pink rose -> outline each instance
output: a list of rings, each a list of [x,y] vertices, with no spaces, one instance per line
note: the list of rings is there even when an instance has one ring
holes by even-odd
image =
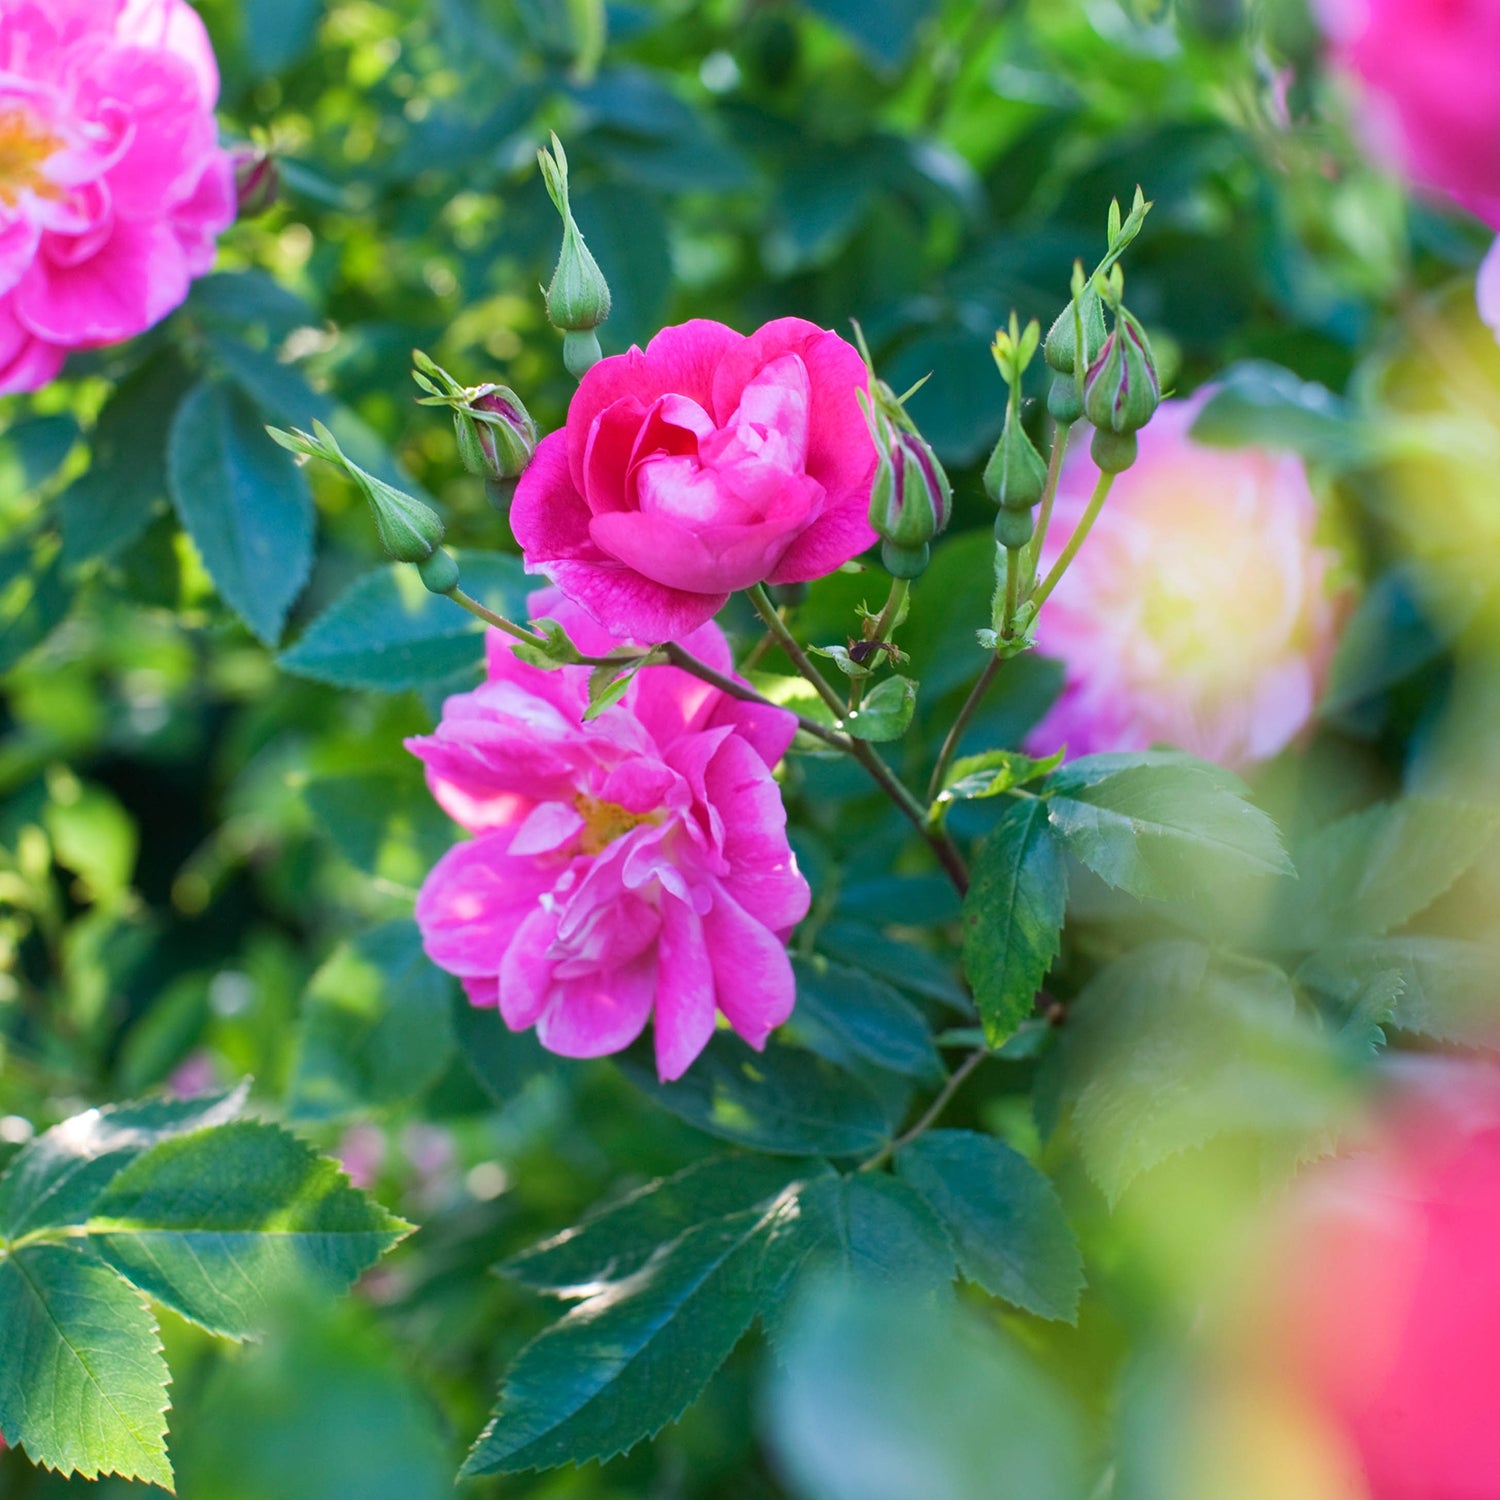
[[[204,26],[185,0],[0,0],[0,393],[36,389],[57,376],[69,350],[121,341],[155,325],[185,299],[191,279],[211,268],[217,236],[235,217],[235,185],[230,157],[219,148],[214,113],[219,75]]]
[[[1374,147],[1422,185],[1448,194],[1500,230],[1500,6],[1485,0],[1322,0],[1320,11],[1337,61],[1365,85],[1364,124]]]
[[[1203,401],[1166,401],[1139,435],[1139,461],[1117,477],[1101,515],[1083,547],[1039,616],[1037,644],[1065,666],[1064,692],[1029,740],[1033,748],[1047,752],[1065,744],[1073,755],[1167,744],[1234,768],[1268,758],[1286,746],[1311,718],[1335,642],[1336,612],[1326,586],[1332,555],[1315,544],[1316,507],[1301,461],[1290,455],[1213,448],[1193,442],[1187,435]],[[1054,561],[1085,509],[1097,475],[1084,445],[1078,445],[1065,461],[1043,559],[1044,571]]]
[[[769,322],[750,338],[712,321],[698,320],[665,329],[646,347],[601,360],[584,377],[572,401],[565,430],[543,439],[517,490],[511,520],[530,572],[543,572],[614,635],[652,642],[678,639],[708,621],[734,591],[762,582],[797,583],[829,574],[877,540],[866,519],[875,456],[855,395],[868,386],[864,362],[845,340],[798,318]]]
[[[436,733],[407,743],[426,763],[429,784],[441,805],[475,837],[449,850],[426,880],[415,911],[431,958],[461,979],[474,1004],[497,1006],[511,1029],[535,1027],[542,1045],[565,1056],[590,1057],[618,1051],[637,1038],[654,1012],[657,1065],[662,1079],[678,1078],[712,1037],[719,1013],[756,1049],[793,1009],[795,987],[784,940],[809,907],[809,892],[786,840],[783,800],[770,772],[794,736],[795,718],[783,710],[741,702],[672,667],[641,669],[622,702],[586,723],[588,667],[546,671],[520,663],[503,637],[491,636],[488,682],[448,701]],[[533,598],[532,611],[558,619],[584,652],[598,655],[618,643],[550,589]],[[724,635],[710,622],[687,637],[687,648],[722,672],[733,670]]]
[[[1274,1279],[1253,1319],[1253,1333],[1278,1389],[1301,1389],[1357,1458],[1371,1500],[1497,1500],[1500,1492],[1500,1196],[1500,1081],[1493,1068],[1429,1060],[1431,1099],[1405,1104],[1367,1151],[1312,1168],[1297,1186],[1287,1222],[1273,1249]]]

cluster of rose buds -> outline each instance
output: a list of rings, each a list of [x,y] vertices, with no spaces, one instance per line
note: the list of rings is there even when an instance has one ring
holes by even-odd
[[[987,496],[998,508],[994,532],[998,546],[1013,552],[1030,542],[1034,531],[1033,510],[1042,498],[1046,484],[1047,464],[1021,424],[1021,390],[1023,376],[1040,342],[1040,325],[1034,320],[1022,331],[1013,312],[1008,329],[998,331],[991,352],[1010,391],[1004,427],[984,471],[983,482]]]

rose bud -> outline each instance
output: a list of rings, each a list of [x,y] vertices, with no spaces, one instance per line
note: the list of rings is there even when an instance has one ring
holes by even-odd
[[[1084,412],[1095,428],[1119,434],[1134,433],[1147,424],[1161,402],[1160,384],[1148,337],[1138,321],[1122,308],[1118,311],[1115,328],[1090,367],[1085,381]]]
[[[951,486],[941,463],[886,390],[878,384],[873,401],[860,391],[859,400],[876,449],[877,464],[868,513],[870,524],[882,539],[882,562],[893,577],[910,579],[920,575],[928,563],[928,542],[947,526],[951,512]]]
[[[1075,372],[1077,334],[1075,323],[1074,303],[1070,301],[1051,327],[1044,344],[1044,358],[1053,371],[1070,376]],[[1084,291],[1078,305],[1081,312],[1085,347],[1085,366],[1091,363],[1095,354],[1105,342],[1106,333],[1102,302],[1098,291],[1090,284]]]
[[[269,210],[279,198],[279,169],[274,159],[265,148],[247,144],[231,151],[236,192],[237,214],[239,218],[255,217]]]
[[[983,474],[985,492],[992,503],[1010,510],[1028,511],[1040,501],[1046,482],[1047,465],[1021,424],[1008,412],[1004,430],[991,455]]]
[[[579,379],[602,357],[595,329],[608,318],[611,307],[611,293],[602,271],[588,249],[572,215],[569,198],[567,158],[556,133],[551,134],[551,151],[540,150],[538,158],[547,190],[563,221],[563,238],[559,259],[545,296],[548,320],[564,334],[564,361],[570,373]]]
[[[535,451],[537,440],[535,425],[524,405],[512,390],[502,385],[488,384],[465,392],[467,402],[453,405],[455,428],[461,461],[470,473],[492,480],[514,479],[522,473]]]

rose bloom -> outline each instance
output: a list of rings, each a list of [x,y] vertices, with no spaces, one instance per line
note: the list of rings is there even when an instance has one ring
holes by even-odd
[[[1044,753],[1065,744],[1073,755],[1167,744],[1234,769],[1277,754],[1306,725],[1313,711],[1334,645],[1336,613],[1326,587],[1332,555],[1314,543],[1316,508],[1301,462],[1292,455],[1201,446],[1187,436],[1202,402],[1166,401],[1139,435],[1139,460],[1116,479],[1100,516],[1078,555],[1038,616],[1037,645],[1065,666],[1064,690],[1029,742]],[[1081,442],[1065,460],[1042,562],[1045,575],[1085,510],[1097,474]]]
[[[1500,29],[1500,7],[1488,0],[1323,0],[1319,8],[1337,62],[1362,82],[1364,126],[1374,148],[1422,185],[1449,194],[1496,228],[1500,228]]]
[[[755,584],[805,582],[832,572],[877,540],[865,517],[876,458],[855,395],[867,386],[867,372],[857,352],[841,338],[798,318],[769,322],[749,338],[713,321],[697,320],[662,330],[648,346],[599,361],[585,376],[571,402],[565,429],[544,439],[519,483],[511,518],[530,572],[542,572],[616,636],[654,642],[677,639],[710,619],[732,592]]]
[[[1311,1167],[1298,1184],[1268,1260],[1269,1282],[1249,1321],[1248,1343],[1279,1389],[1301,1393],[1308,1409],[1351,1454],[1372,1500],[1496,1500],[1500,1495],[1500,1180],[1500,1079],[1493,1067],[1442,1060],[1423,1060],[1423,1098],[1406,1098],[1366,1150]]]
[[[184,0],[0,0],[0,393],[36,389],[57,376],[69,350],[110,343],[140,334],[183,302],[191,279],[211,268],[217,236],[235,217],[235,188],[230,157],[219,148],[213,111],[218,93],[217,67],[203,23]]]
[[[496,1006],[512,1030],[535,1026],[542,1045],[567,1057],[592,1057],[617,1051],[635,1040],[653,1014],[657,1066],[662,1079],[678,1078],[709,1041],[719,1013],[756,1049],[793,1009],[795,986],[784,940],[809,907],[809,891],[787,843],[783,802],[771,772],[795,733],[795,717],[784,710],[742,702],[673,667],[639,670],[623,701],[587,722],[589,667],[545,671],[520,662],[499,634],[490,637],[487,683],[447,701],[436,733],[407,743],[426,765],[429,784],[441,805],[474,837],[448,851],[424,883],[415,911],[431,958],[461,979],[474,1004]],[[532,613],[557,619],[585,654],[601,654],[618,643],[551,589],[532,598]],[[730,651],[718,627],[710,622],[685,638],[687,649],[722,672],[731,671]]]

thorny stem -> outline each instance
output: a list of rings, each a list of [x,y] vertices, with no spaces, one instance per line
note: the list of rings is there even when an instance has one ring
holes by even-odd
[[[910,580],[893,578],[887,600],[866,639],[878,645],[885,642],[891,637],[910,590]],[[851,712],[856,711],[863,696],[865,679],[856,677],[851,686],[849,707]]]
[[[858,1171],[870,1171],[877,1169],[898,1152],[928,1131],[936,1122],[966,1080],[989,1054],[988,1049],[981,1047],[970,1053],[951,1074],[928,1108],[913,1126],[861,1163]]]
[[[1038,610],[1053,591],[1082,546],[1097,519],[1116,476],[1111,473],[1101,472],[1088,506],[1070,538],[1045,579],[1032,595],[1032,601]]]
[[[848,736],[842,747],[857,760],[923,836],[959,893],[966,894],[968,887],[968,871],[962,856],[956,845],[944,831],[929,826],[925,808],[899,780],[867,741]],[[843,720],[848,711],[836,692],[813,664],[807,654],[778,615],[760,584],[747,591],[753,605],[798,671],[811,683],[839,720]]]
[[[720,672],[674,643],[668,643],[659,648],[668,663],[706,682],[735,699],[765,706],[778,707],[752,687]],[[523,642],[537,646],[546,646],[546,638],[497,614],[456,587],[450,595],[456,603],[486,623]],[[800,729],[840,749],[848,749],[848,737],[813,719],[796,714]],[[587,666],[613,666],[622,670],[629,666],[632,658],[616,657],[580,656],[579,664]]]

